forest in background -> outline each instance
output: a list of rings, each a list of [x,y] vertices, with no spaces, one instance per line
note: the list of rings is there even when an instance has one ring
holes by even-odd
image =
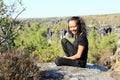
[[[13,44],[15,45],[11,45],[11,48],[15,50],[19,50],[25,52],[25,56],[28,57],[31,55],[35,54],[39,60],[41,62],[45,62],[54,61],[55,57],[58,56],[63,56],[64,51],[63,53],[61,46],[60,39],[57,38],[56,35],[53,35],[53,40],[55,40],[51,43],[48,42],[47,37],[47,28],[51,28],[51,30],[56,31],[56,32],[60,30],[67,29],[67,19],[68,21],[69,17],[64,17],[58,18],[60,17],[57,17],[53,18],[41,18],[19,19],[16,21],[16,27],[17,26],[21,26],[21,27],[18,31],[18,32],[12,39],[11,44],[15,43]],[[118,38],[117,37],[114,33],[109,34],[108,36],[104,36],[100,39],[95,30],[90,30],[92,31],[88,34],[89,44],[89,55],[88,62],[94,63],[98,63],[99,59],[100,59],[102,54],[107,53],[112,54],[115,52],[116,44]],[[90,25],[92,25],[92,27],[98,27],[99,28],[103,26],[101,25],[108,26],[106,25],[111,25],[111,27],[115,27],[119,26],[119,24],[120,14],[109,14],[111,15],[106,15],[84,16],[80,16],[83,17],[87,25],[87,27],[91,27]],[[3,46],[1,46],[1,52],[3,52],[7,50],[6,44]],[[72,39],[70,38],[71,41],[73,41],[73,37]],[[22,23],[19,25],[17,25],[18,23]]]

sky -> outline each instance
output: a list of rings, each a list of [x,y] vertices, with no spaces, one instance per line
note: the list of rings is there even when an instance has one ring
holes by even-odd
[[[54,17],[58,17],[75,16],[92,15],[94,15],[109,14],[120,13],[120,0],[22,0],[23,6],[27,9],[18,17],[23,18],[41,18]],[[7,4],[13,1],[14,0],[2,0]]]

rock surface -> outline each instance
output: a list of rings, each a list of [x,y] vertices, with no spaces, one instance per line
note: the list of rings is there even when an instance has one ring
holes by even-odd
[[[42,70],[42,78],[41,76],[40,80],[115,80],[115,78],[109,74],[108,73],[108,69],[104,67],[96,65],[90,64],[88,63],[86,67],[86,68],[75,67],[69,66],[57,66],[53,63],[40,63],[36,65],[40,67],[40,70]]]

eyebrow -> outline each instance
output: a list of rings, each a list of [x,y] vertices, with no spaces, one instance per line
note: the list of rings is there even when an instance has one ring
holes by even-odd
[[[71,27],[76,27],[77,25],[73,26],[68,26]]]

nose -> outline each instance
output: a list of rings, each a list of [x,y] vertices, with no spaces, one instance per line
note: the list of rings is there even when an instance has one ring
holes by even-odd
[[[75,28],[73,27],[69,28],[72,30],[75,30]]]

